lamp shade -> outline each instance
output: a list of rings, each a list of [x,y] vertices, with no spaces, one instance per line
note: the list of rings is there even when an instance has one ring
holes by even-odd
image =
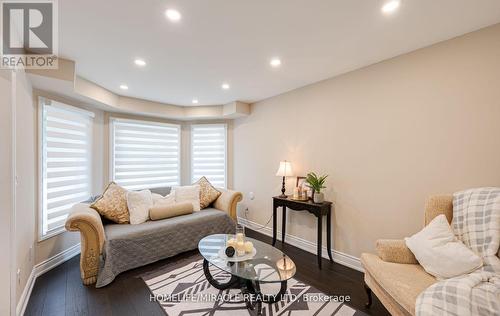
[[[294,176],[292,166],[290,162],[285,160],[280,162],[279,168],[275,176],[288,177]]]

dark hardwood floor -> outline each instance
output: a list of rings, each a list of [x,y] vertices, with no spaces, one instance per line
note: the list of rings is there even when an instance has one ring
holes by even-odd
[[[79,267],[79,256],[72,259],[40,276],[36,281],[26,310],[25,315],[92,315],[165,315],[157,302],[151,302],[149,289],[140,277],[145,274],[158,269],[167,263],[177,260],[186,259],[198,253],[198,250],[189,252],[120,274],[111,284],[103,288],[97,289],[93,286],[84,286],[81,281]],[[372,307],[368,309],[363,306],[367,300],[363,285],[363,277],[362,273],[338,264],[323,259],[323,270],[318,269],[315,255],[289,245],[282,246],[278,241],[277,246],[293,259],[297,267],[296,278],[330,295],[350,295],[351,301],[347,304],[372,315],[390,315],[374,295]],[[253,231],[247,230],[248,236],[270,243],[272,238]]]

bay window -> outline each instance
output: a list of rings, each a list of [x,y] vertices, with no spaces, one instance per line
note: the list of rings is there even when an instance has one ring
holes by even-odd
[[[111,128],[111,177],[113,181],[127,189],[136,190],[159,187],[180,185],[180,125],[145,121],[111,118],[110,124]]]
[[[40,198],[41,211],[40,226],[40,238],[45,238],[58,233],[64,230],[65,221],[72,206],[89,198],[91,194],[91,171],[92,125],[94,114],[84,110],[40,97],[39,126],[39,144],[40,163],[39,168],[41,193]]]
[[[204,175],[214,186],[223,188],[227,187],[227,126],[226,124],[199,124],[191,126],[191,179],[193,183]]]

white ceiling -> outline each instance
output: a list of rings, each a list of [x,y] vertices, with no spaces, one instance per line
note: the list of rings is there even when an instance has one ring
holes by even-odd
[[[500,22],[500,0],[402,0],[400,10],[389,16],[382,14],[380,9],[385,0],[168,0],[164,1],[84,0],[59,0],[59,45],[61,57],[76,60],[77,74],[116,93],[158,102],[180,105],[190,105],[193,98],[199,99],[199,105],[222,104],[237,100],[250,103],[386,59]],[[164,13],[167,8],[176,8],[182,15],[182,20],[176,24],[166,19]],[[270,68],[269,59],[278,55],[284,64],[278,69]],[[140,69],[132,63],[136,57],[143,57],[149,65]],[[220,85],[225,81],[231,84],[231,90],[223,91]],[[118,88],[124,82],[130,87],[126,93]]]

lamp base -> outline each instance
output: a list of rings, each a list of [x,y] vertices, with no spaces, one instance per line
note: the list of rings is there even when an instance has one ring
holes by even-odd
[[[278,197],[283,198],[287,198],[287,195],[285,194],[286,190],[285,185],[285,176],[283,176],[282,181],[282,191],[281,189],[282,194]]]

